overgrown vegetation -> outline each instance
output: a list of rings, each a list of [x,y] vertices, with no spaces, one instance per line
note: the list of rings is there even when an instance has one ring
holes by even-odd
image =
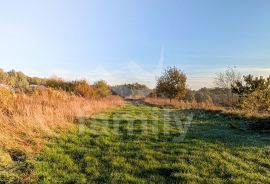
[[[175,67],[173,67],[165,70],[162,76],[158,78],[156,87],[151,93],[148,97],[157,98],[167,98],[171,101],[176,100],[182,103],[184,102],[188,104],[192,103],[193,105],[197,104],[199,108],[201,105],[198,104],[212,104],[214,106],[231,107],[229,108],[235,107],[238,101],[238,95],[232,92],[231,85],[239,79],[240,73],[239,73],[232,69],[229,69],[222,73],[217,74],[217,77],[215,82],[216,86],[215,88],[207,88],[205,87],[198,90],[191,90],[187,88],[186,83],[187,78],[183,72]]]
[[[50,79],[32,78],[28,77],[21,72],[17,72],[14,70],[7,72],[0,70],[0,132],[0,183],[18,183],[27,182],[32,173],[32,166],[28,162],[30,158],[41,151],[46,140],[49,137],[55,136],[66,131],[75,126],[74,122],[76,119],[91,115],[114,107],[118,107],[122,105],[122,100],[120,97],[112,96],[108,85],[103,81],[98,82],[93,85],[89,85],[86,81],[81,81],[67,82],[61,79]]]
[[[93,115],[94,114],[114,107],[118,107],[122,105],[122,101],[121,98],[112,96],[101,99],[88,99],[69,94],[65,92],[49,89],[35,90],[30,94],[18,93],[14,94],[7,89],[0,89],[0,141],[0,150],[1,154],[0,159],[0,183],[12,180],[11,184],[15,182],[12,178],[17,179],[27,178],[30,173],[21,172],[20,170],[24,169],[26,158],[24,158],[40,152],[47,137],[54,136],[75,126],[74,121],[77,118]]]
[[[15,94],[7,89],[0,89],[0,120],[1,134],[0,145],[6,149],[13,147],[20,147],[28,152],[38,151],[40,146],[40,140],[45,133],[53,133],[54,130],[61,131],[72,125],[74,118],[82,116],[94,114],[110,107],[121,105],[121,99],[117,97],[108,97],[101,100],[93,100],[87,99],[66,93],[66,92],[49,89],[37,90],[32,91],[32,93],[27,95],[23,93],[17,93]]]
[[[214,88],[208,88],[204,87],[196,91],[185,88],[186,76],[178,69],[174,67],[166,69],[163,75],[157,80],[157,84],[156,89],[148,96],[154,98],[152,101],[161,101],[163,100],[157,100],[156,97],[167,98],[171,101],[174,99],[174,105],[176,100],[178,104],[182,104],[186,103],[186,106],[196,106],[200,109],[203,105],[201,104],[212,104],[212,106],[223,107],[231,110],[235,109],[258,113],[270,113],[270,77],[266,78],[260,77],[256,77],[249,75],[241,77],[241,74],[234,69],[230,68],[223,72],[217,74],[215,81],[216,87]],[[148,101],[151,101],[149,98]]]
[[[105,81],[98,81],[91,85],[85,80],[73,81],[66,81],[60,78],[56,77],[50,78],[50,79],[34,77],[29,77],[22,73],[23,72],[18,72],[14,70],[8,71],[10,72],[4,72],[1,68],[0,71],[0,84],[8,85],[5,87],[9,87],[18,90],[26,92],[27,91],[33,87],[44,87],[51,88],[57,90],[61,90],[69,93],[73,93],[82,97],[94,99],[95,98],[103,98],[111,95],[111,91],[109,86],[108,85]]]
[[[127,98],[140,99],[150,94],[151,98],[147,98],[143,100],[135,100],[136,106],[128,103],[124,108],[109,111],[86,119],[86,117],[116,107],[123,106],[122,98],[111,95],[111,89],[105,81],[98,81],[91,85],[86,80],[74,81],[65,81],[59,78],[44,79],[35,77],[29,77],[20,72],[13,71],[8,72],[0,71],[0,183],[149,183],[270,183],[269,161],[269,151],[267,146],[270,139],[267,133],[270,129],[269,122],[270,98],[270,77],[266,79],[254,77],[250,75],[241,77],[239,73],[231,69],[217,75],[217,87],[212,89],[205,88],[195,91],[186,88],[186,75],[175,67],[167,69],[158,80],[156,89],[152,91],[144,85],[138,83],[112,87],[113,92]],[[45,142],[47,146],[43,150]]]

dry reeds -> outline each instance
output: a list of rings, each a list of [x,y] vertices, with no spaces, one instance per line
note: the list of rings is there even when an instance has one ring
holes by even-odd
[[[68,94],[62,91],[51,90],[51,89],[36,90],[30,94],[18,93],[20,94],[13,94],[5,89],[0,89],[0,149],[8,150],[10,149],[17,148],[31,154],[40,151],[45,136],[47,136],[56,132],[62,132],[75,125],[72,123],[75,118],[92,115],[92,114],[103,111],[109,108],[120,106],[124,103],[120,97],[112,96],[100,99],[88,99]]]

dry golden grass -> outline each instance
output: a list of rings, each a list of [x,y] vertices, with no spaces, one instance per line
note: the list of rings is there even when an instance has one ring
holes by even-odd
[[[191,102],[187,102],[175,100],[171,100],[163,98],[146,98],[145,97],[144,102],[151,104],[160,106],[165,107],[172,107],[182,109],[197,109],[208,110],[221,114],[225,116],[229,116],[233,117],[249,119],[258,119],[269,118],[270,114],[268,113],[261,113],[249,111],[241,110],[237,108],[227,108],[220,106],[214,105],[216,104],[204,102],[204,103]]]
[[[117,107],[123,104],[122,98],[113,96],[97,100],[92,100],[70,95],[61,91],[49,90],[37,90],[27,95],[22,93],[14,94],[5,89],[0,89],[0,150],[19,149],[29,154],[36,153],[40,151],[44,142],[44,138],[57,132],[62,132],[74,126],[74,119],[78,117],[88,116],[98,112],[100,112],[112,107]]]
[[[161,98],[145,98],[144,100],[146,103],[158,105],[163,106],[170,106],[181,109],[202,109],[217,110],[222,108],[218,106],[217,106],[212,103],[208,103],[206,102],[202,103],[192,102],[186,102],[173,99],[170,101],[169,99]]]

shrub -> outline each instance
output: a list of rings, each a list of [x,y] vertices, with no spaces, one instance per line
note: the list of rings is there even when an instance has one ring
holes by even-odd
[[[87,98],[92,98],[96,96],[96,93],[93,87],[88,84],[85,80],[80,80],[82,81],[75,81],[74,84],[74,94]]]
[[[111,90],[107,83],[106,82],[101,80],[101,81],[96,82],[94,85],[93,84],[95,91],[96,89],[96,94],[100,97],[105,97],[111,95]]]
[[[45,84],[48,87],[50,87],[54,89],[62,90],[68,92],[69,92],[73,91],[73,87],[74,87],[72,82],[67,82],[60,78],[54,78],[52,79],[48,79]]]
[[[25,88],[29,86],[28,77],[24,74],[21,72],[17,72],[14,70],[12,70],[6,74],[8,74],[8,84],[14,87],[19,88]]]
[[[239,95],[239,106],[243,109],[247,110],[252,111],[262,112],[269,111],[270,103],[270,78],[269,76],[266,80],[262,77],[255,77],[255,78],[251,75],[246,75],[248,76],[244,76],[244,81],[236,81],[232,86],[232,90],[235,94]]]
[[[29,84],[36,85],[46,85],[46,84],[48,80],[36,77],[28,77]]]
[[[268,90],[257,90],[248,94],[244,97],[243,97],[240,102],[240,106],[243,110],[244,109],[251,111],[266,112],[270,112],[270,91]]]

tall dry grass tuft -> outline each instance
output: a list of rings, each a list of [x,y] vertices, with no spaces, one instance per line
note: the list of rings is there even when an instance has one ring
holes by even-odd
[[[236,108],[228,108],[216,105],[210,102],[205,102],[201,103],[195,102],[187,102],[175,100],[171,100],[163,98],[145,98],[144,101],[146,103],[163,107],[170,107],[182,109],[197,109],[209,111],[233,118],[241,118],[249,120],[260,119],[270,118],[270,114],[268,113],[260,113],[247,111]]]
[[[0,89],[0,149],[7,150],[16,148],[30,154],[40,151],[41,148],[44,141],[44,137],[55,133],[64,131],[74,126],[73,122],[76,117],[87,116],[103,111],[109,108],[121,106],[123,103],[122,98],[113,96],[95,100],[92,100],[68,94],[62,91],[58,91],[49,89],[36,90],[29,94],[22,94],[24,93],[14,94],[6,89]]]
[[[214,110],[221,109],[221,107],[219,107],[213,104],[214,103],[206,102],[201,103],[195,102],[187,102],[176,100],[174,99],[170,101],[169,99],[161,98],[146,98],[145,97],[144,102],[151,104],[153,104],[161,106],[169,106],[181,109],[205,109]]]

